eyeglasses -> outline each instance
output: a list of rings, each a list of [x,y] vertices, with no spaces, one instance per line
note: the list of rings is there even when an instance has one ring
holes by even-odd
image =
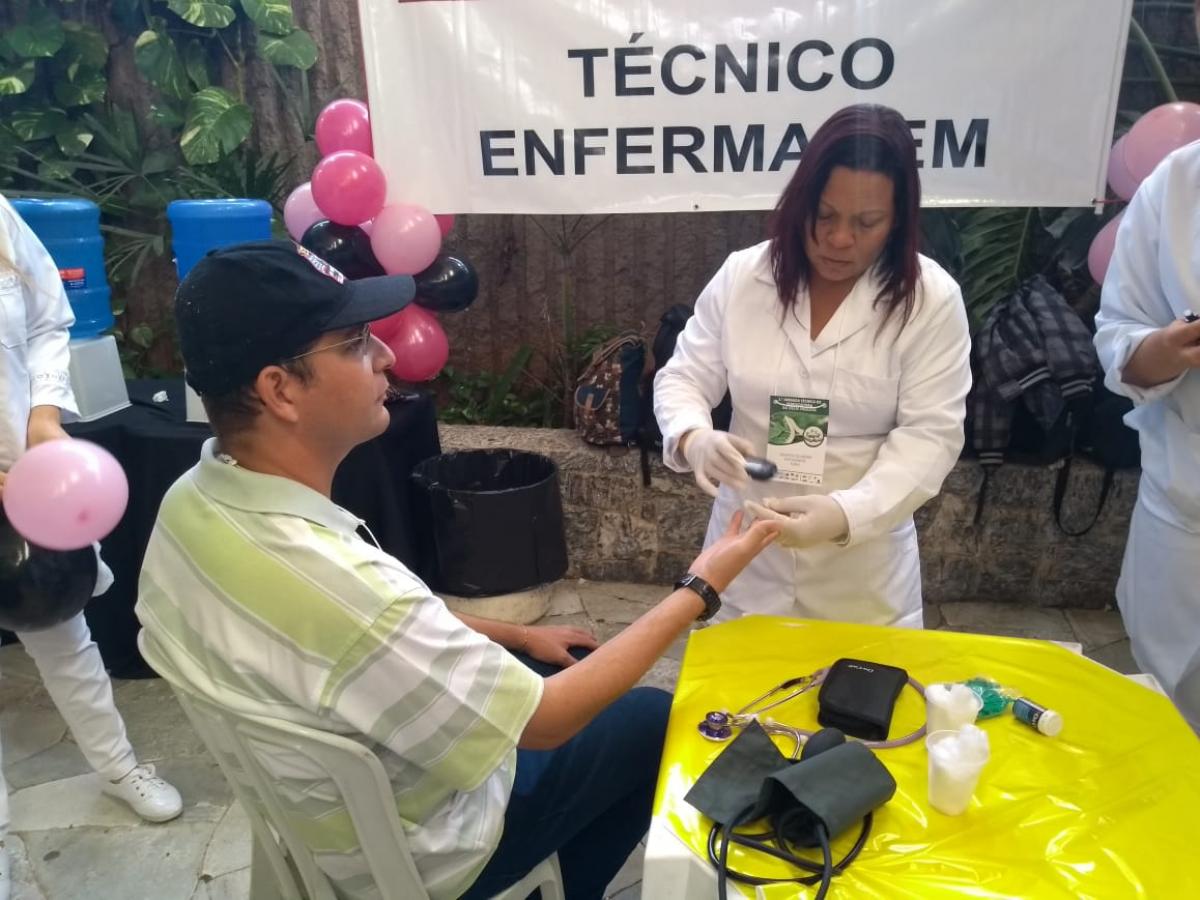
[[[372,336],[369,323],[365,323],[353,337],[307,351],[289,358],[288,361],[300,359],[314,354],[341,347],[349,347],[364,357],[368,355],[371,346]]]

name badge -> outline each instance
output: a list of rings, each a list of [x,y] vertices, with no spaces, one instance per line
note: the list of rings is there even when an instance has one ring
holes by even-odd
[[[830,404],[828,400],[821,399],[781,396],[770,396],[767,456],[778,468],[776,479],[802,485],[822,485],[824,472]]]

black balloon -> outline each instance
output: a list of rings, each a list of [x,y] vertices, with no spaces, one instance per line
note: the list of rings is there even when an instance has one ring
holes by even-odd
[[[343,225],[327,220],[322,220],[315,223],[306,230],[301,239],[301,244],[336,268],[351,280],[387,274],[374,256],[369,236],[360,227]]]
[[[414,276],[416,287],[416,303],[424,308],[441,313],[459,312],[469,307],[478,295],[478,277],[472,266],[464,260],[446,255],[439,255],[431,266]]]
[[[29,545],[13,528],[0,510],[0,628],[16,631],[33,631],[51,627],[72,618],[83,609],[91,597],[96,585],[98,570],[97,557],[92,547],[69,551],[52,551]]]

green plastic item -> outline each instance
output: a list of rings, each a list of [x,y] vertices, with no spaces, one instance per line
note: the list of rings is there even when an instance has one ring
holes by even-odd
[[[1010,707],[1014,700],[1020,698],[1020,693],[1013,689],[1004,687],[998,683],[983,676],[976,676],[962,683],[976,693],[980,698],[983,705],[976,719],[986,719],[1001,715]]]

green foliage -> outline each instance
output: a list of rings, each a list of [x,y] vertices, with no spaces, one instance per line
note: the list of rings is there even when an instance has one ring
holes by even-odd
[[[439,420],[449,423],[518,426],[537,426],[546,424],[546,396],[529,382],[528,368],[533,356],[533,349],[524,344],[519,348],[501,374],[487,372],[469,373],[447,366],[439,376],[436,386],[445,399],[439,405]]]
[[[254,117],[244,95],[244,68],[255,55],[285,69],[305,70],[316,62],[317,49],[308,33],[295,27],[290,0],[111,0],[89,18],[85,4],[61,0],[30,0],[27,14],[0,36],[0,190],[15,195],[83,197],[100,205],[115,306],[122,307],[124,290],[136,280],[151,257],[165,255],[169,245],[165,206],[174,199],[214,197],[260,197],[281,208],[290,161],[264,155],[248,144]],[[135,71],[153,90],[149,114],[143,117],[110,96],[110,37],[131,41]],[[135,374],[157,374],[148,361],[161,336],[145,323],[130,323],[120,308],[117,334],[126,366]],[[297,111],[301,124],[310,127],[312,115]]]
[[[960,282],[973,332],[978,329],[993,306],[1017,290],[1030,277],[1041,274],[1071,301],[1091,293],[1093,302],[1097,289],[1086,268],[1087,252],[1094,237],[1118,210],[1111,202],[1100,216],[1090,208],[1069,209],[1035,208],[928,209],[922,212],[924,252],[936,259]],[[1128,56],[1142,58],[1159,90],[1156,103],[1176,100],[1176,92],[1157,54],[1166,49],[1152,43],[1137,22],[1136,15],[1155,6],[1191,11],[1190,4],[1151,3],[1140,0],[1135,3]],[[1118,112],[1114,138],[1123,134],[1144,110],[1123,109]],[[1129,68],[1124,75],[1127,84],[1131,77]]]

